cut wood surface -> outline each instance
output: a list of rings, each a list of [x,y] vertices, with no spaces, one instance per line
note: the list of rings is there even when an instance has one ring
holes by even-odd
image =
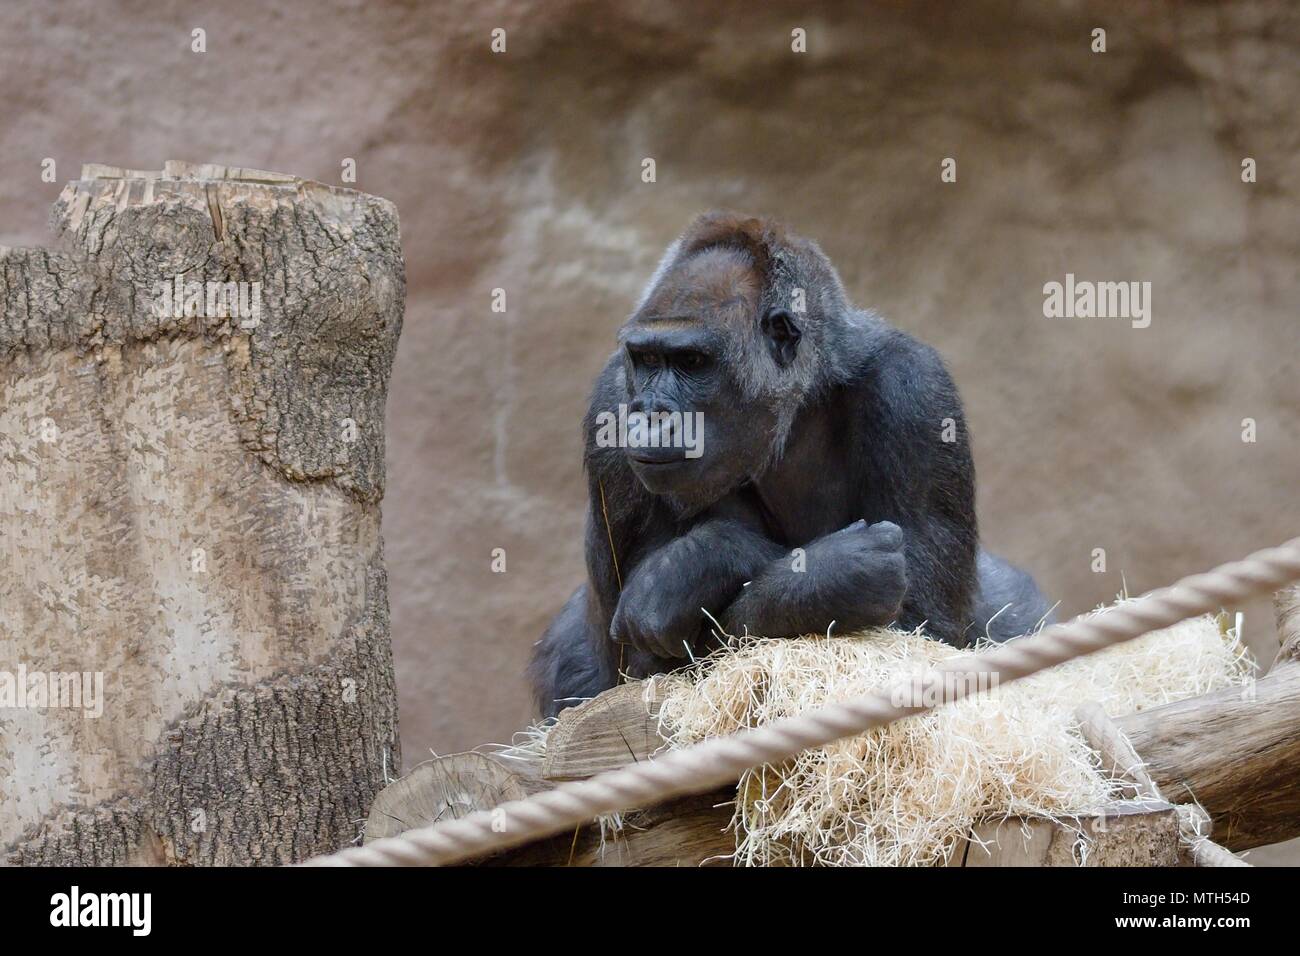
[[[460,818],[472,812],[491,809],[506,801],[522,799],[529,791],[522,779],[499,762],[475,751],[446,756],[423,762],[383,790],[372,804],[364,835],[365,843],[444,820]]]
[[[1162,801],[1135,801],[1116,804],[1102,812],[1074,817],[1064,821],[1013,818],[1004,821],[980,823],[975,826],[964,848],[960,847],[951,864],[970,867],[1021,866],[1177,866],[1187,862],[1180,845],[1178,819],[1174,806]]]
[[[1280,647],[1273,666],[1288,661],[1300,661],[1300,585],[1294,585],[1275,592],[1274,603]]]
[[[656,687],[653,681],[626,683],[611,689],[584,703],[561,712],[556,725],[548,734],[546,753],[542,766],[542,777],[555,781],[580,779],[647,759],[666,744],[658,732]]]

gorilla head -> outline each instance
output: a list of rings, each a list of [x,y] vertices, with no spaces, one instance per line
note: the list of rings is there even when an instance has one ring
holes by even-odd
[[[698,511],[750,480],[780,454],[799,406],[818,388],[836,377],[832,358],[849,306],[837,273],[814,243],[788,236],[773,223],[716,213],[702,216],[667,251],[635,310],[618,334],[623,356],[622,378],[632,427],[626,449],[629,467],[648,491],[662,496],[684,514]]]

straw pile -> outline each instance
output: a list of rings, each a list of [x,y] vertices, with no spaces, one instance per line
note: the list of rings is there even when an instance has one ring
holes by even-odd
[[[741,778],[733,821],[738,865],[932,865],[944,862],[976,821],[1034,815],[1061,820],[1119,797],[1119,784],[1100,773],[1096,756],[1078,735],[1072,712],[1079,703],[1095,700],[1113,717],[1242,682],[1251,670],[1247,651],[1222,619],[1207,615],[995,690],[802,755],[785,765],[752,769]],[[679,673],[658,677],[661,731],[673,746],[682,746],[876,690],[919,675],[938,662],[974,651],[956,650],[913,633],[879,630],[856,635],[788,640],[742,639]]]

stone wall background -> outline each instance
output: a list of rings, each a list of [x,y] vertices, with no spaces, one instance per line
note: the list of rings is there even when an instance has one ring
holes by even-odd
[[[45,245],[48,207],[84,161],[151,169],[169,158],[266,168],[337,183],[343,158],[357,159],[357,188],[394,200],[400,212],[408,278],[407,314],[388,406],[388,486],[384,519],[405,761],[507,738],[531,716],[522,671],[530,646],[582,575],[579,419],[589,385],[661,250],[699,209],[724,206],[775,216],[824,245],[855,298],[941,349],[963,391],[975,445],[983,535],[990,546],[1032,569],[1066,616],[1112,598],[1124,583],[1135,593],[1298,533],[1300,204],[1299,9],[1290,3],[898,3],[480,2],[233,2],[203,10],[172,2],[17,1],[0,7],[0,244]],[[1069,271],[1084,279],[1152,281],[1154,322],[1140,331],[1119,320],[1045,320],[1041,287]],[[1247,609],[1247,635],[1271,658],[1272,616],[1264,603]],[[809,53],[790,53],[790,29],[807,29]],[[940,184],[939,162],[957,158],[958,183]],[[507,29],[507,54],[488,52],[492,28]],[[508,573],[490,573],[491,548],[506,548]],[[1094,26],[1107,29],[1108,53],[1089,51]],[[658,183],[640,182],[641,159],[656,158]],[[1257,160],[1259,182],[1241,183],[1240,161]],[[494,287],[507,289],[509,312],[490,312]],[[208,53],[190,52],[192,28],[206,29]],[[1090,571],[1094,547],[1107,548],[1108,573]],[[1240,441],[1244,417],[1258,420],[1258,442]],[[42,158],[57,160],[56,182],[40,182]]]

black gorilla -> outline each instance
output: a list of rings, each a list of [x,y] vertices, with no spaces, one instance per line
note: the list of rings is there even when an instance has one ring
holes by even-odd
[[[589,500],[585,537],[588,581],[574,593],[537,646],[530,673],[541,711],[548,715],[615,685],[620,671],[636,678],[667,670],[708,649],[714,627],[705,610],[729,633],[791,636],[896,623],[960,647],[976,635],[1002,639],[1030,631],[1050,610],[1030,576],[978,548],[974,473],[959,394],[937,352],[850,303],[834,268],[815,243],[789,234],[772,222],[723,214],[701,216],[668,251],[619,337],[619,347],[599,376],[584,424]]]

